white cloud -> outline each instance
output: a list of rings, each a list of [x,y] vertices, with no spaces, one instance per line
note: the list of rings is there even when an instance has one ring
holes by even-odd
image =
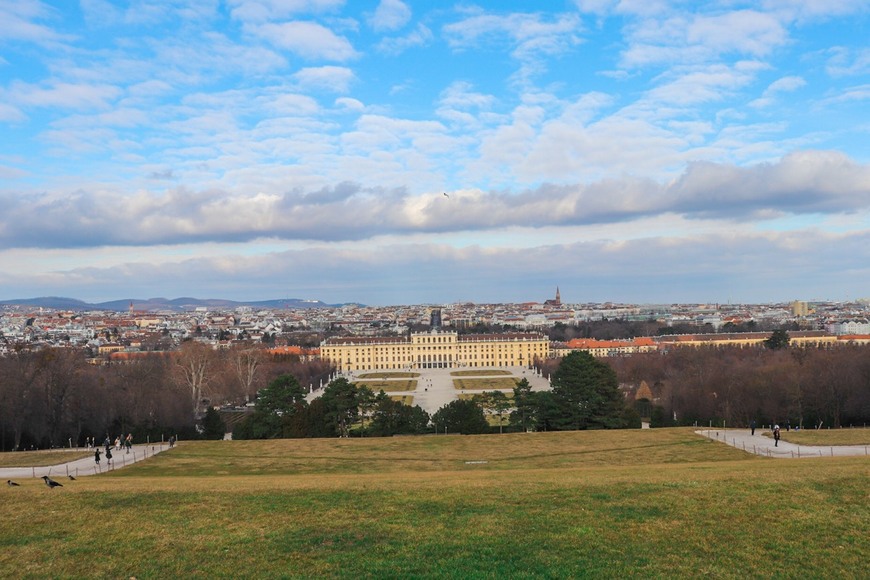
[[[115,86],[109,85],[76,84],[56,81],[43,85],[37,85],[14,81],[8,90],[0,92],[7,101],[15,103],[23,107],[55,107],[65,109],[80,109],[107,108],[111,102],[117,99],[122,93],[121,89]]]
[[[344,5],[345,0],[227,0],[227,4],[231,7],[231,13],[234,18],[244,21],[253,22],[262,22],[281,19],[300,14],[329,12],[337,9]]]
[[[840,46],[827,49],[830,56],[826,64],[826,70],[828,74],[834,77],[838,77],[862,75],[870,74],[870,48],[866,48],[852,49]]]
[[[356,80],[353,71],[347,67],[327,66],[319,67],[303,68],[293,75],[293,78],[297,83],[301,89],[326,90],[339,93],[347,93],[352,82]]]
[[[582,21],[574,14],[559,14],[554,16],[551,22],[543,21],[540,15],[515,13],[505,16],[490,14],[475,14],[444,27],[444,32],[451,47],[457,50],[464,50],[492,46],[508,42],[515,57],[522,59],[540,55],[558,55],[581,42],[578,34],[582,29]]]
[[[265,24],[254,27],[247,27],[248,31],[267,40],[277,47],[291,52],[309,60],[320,60],[345,61],[356,57],[357,53],[346,38],[338,35],[324,26],[313,22],[295,21],[278,24]]]
[[[404,36],[383,38],[376,46],[376,51],[390,55],[397,55],[409,49],[424,46],[432,41],[433,35],[431,31],[423,24],[419,23],[416,28]]]
[[[686,32],[686,42],[691,45],[702,45],[718,54],[731,52],[759,57],[769,54],[772,49],[785,43],[788,37],[786,30],[777,19],[767,14],[752,10],[741,10],[714,16],[697,16],[690,22]]]
[[[0,28],[0,41],[5,40],[23,41],[43,45],[52,45],[74,41],[75,36],[58,32],[49,26],[38,22],[42,20],[58,21],[59,17],[53,8],[39,1],[33,0],[7,0],[0,4],[0,20],[3,24]]]
[[[641,178],[606,178],[589,184],[547,185],[519,193],[466,191],[445,201],[438,188],[421,195],[411,195],[403,188],[375,188],[349,183],[317,190],[287,192],[277,183],[272,190],[248,194],[243,187],[238,192],[176,188],[164,193],[141,191],[131,196],[112,191],[36,194],[21,199],[10,193],[3,194],[4,213],[0,219],[0,241],[4,247],[46,247],[192,243],[252,240],[265,237],[293,240],[362,240],[389,234],[433,234],[443,232],[482,231],[513,227],[541,227],[622,223],[665,214],[681,215],[688,219],[761,220],[777,215],[828,214],[870,211],[870,168],[835,152],[807,151],[792,153],[776,163],[745,167],[705,162],[692,163],[681,177],[668,185]],[[373,139],[382,151],[378,158],[347,157],[361,174],[377,173],[381,164],[413,164],[415,156],[393,150],[399,142],[409,140],[420,150],[443,130],[438,124],[396,121],[368,115],[360,120],[360,138]],[[595,164],[594,145],[580,151],[592,158],[583,163]],[[600,137],[619,128],[609,126],[592,135]],[[573,150],[565,154],[581,161],[582,156]],[[587,138],[588,142],[602,146],[601,139]],[[571,134],[562,143],[584,137]],[[547,170],[558,176],[557,164]],[[345,142],[346,151],[356,145]],[[243,183],[253,183],[246,175]]]
[[[405,26],[409,21],[411,17],[411,10],[405,3],[400,0],[380,0],[380,2],[369,20],[370,25],[374,31],[379,33],[398,30]]]

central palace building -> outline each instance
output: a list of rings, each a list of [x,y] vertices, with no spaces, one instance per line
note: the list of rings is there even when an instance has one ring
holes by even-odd
[[[530,366],[535,358],[546,359],[550,353],[550,344],[546,335],[539,333],[472,334],[460,335],[455,332],[434,330],[430,332],[412,333],[409,339],[405,337],[331,337],[321,343],[321,358],[331,361],[340,372],[364,370],[391,369]]]

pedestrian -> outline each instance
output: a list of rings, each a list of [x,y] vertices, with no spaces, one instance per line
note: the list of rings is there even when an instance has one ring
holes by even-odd
[[[111,447],[108,447],[106,451],[106,456],[107,464],[108,466],[111,462],[112,464],[112,458]]]
[[[753,419],[750,423],[751,435],[754,436],[756,427],[756,421],[754,420]]]
[[[132,444],[132,435],[130,432],[125,439],[125,441],[126,453],[129,454],[131,450]]]
[[[787,432],[790,431],[790,420],[787,420],[786,423],[786,428]]]
[[[778,443],[781,437],[780,428],[778,424],[774,426],[773,435],[775,442],[775,447],[778,447]]]
[[[98,467],[100,465],[101,455],[101,451],[99,447],[98,446],[95,450],[94,455],[95,463]]]
[[[169,447],[172,448],[173,448],[175,443],[175,439],[174,435],[169,437]]]

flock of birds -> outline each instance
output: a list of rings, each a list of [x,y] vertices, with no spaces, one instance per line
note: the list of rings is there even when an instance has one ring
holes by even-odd
[[[52,479],[48,476],[42,476],[42,478],[47,487],[51,489],[58,487],[63,487],[62,484]],[[10,479],[6,481],[8,487],[19,487],[20,484]],[[71,475],[68,475],[69,480],[76,481],[75,477]]]

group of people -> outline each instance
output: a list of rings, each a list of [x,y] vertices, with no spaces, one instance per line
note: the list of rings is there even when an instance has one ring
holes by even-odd
[[[775,447],[778,447],[778,444],[781,438],[781,428],[779,424],[775,424],[773,427],[772,433],[775,443]],[[755,420],[750,421],[750,429],[751,435],[755,436],[756,424]],[[785,422],[786,431],[790,431],[790,421]]]
[[[126,453],[130,453],[132,446],[132,435],[130,432],[122,441],[121,436],[115,438],[114,443],[108,435],[105,439],[103,445],[105,448],[105,457],[107,464],[111,464],[113,458],[112,449],[119,450],[123,447],[122,446],[126,448]],[[95,447],[94,457],[96,465],[100,465],[101,459],[101,448]],[[93,446],[93,438],[90,437],[89,446]]]

